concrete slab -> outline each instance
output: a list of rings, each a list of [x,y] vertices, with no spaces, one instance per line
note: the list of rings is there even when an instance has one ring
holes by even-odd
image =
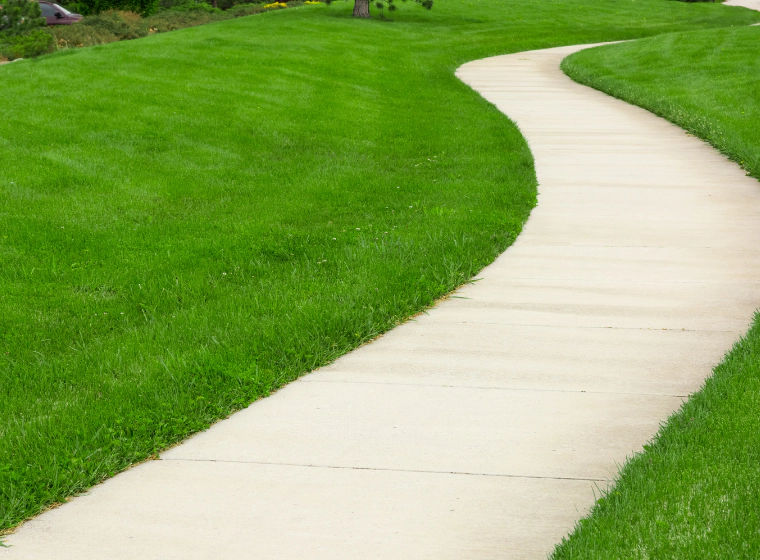
[[[700,218],[682,217],[673,217],[666,219],[644,216],[619,216],[579,215],[567,216],[565,212],[562,220],[558,219],[563,213],[554,211],[542,213],[535,217],[530,227],[534,242],[545,244],[565,244],[577,246],[593,246],[713,248],[721,247],[738,248],[755,252],[760,246],[760,230],[752,217],[744,219],[737,217],[733,220],[715,215]]]
[[[659,420],[680,404],[682,399],[670,396],[568,391],[533,391],[453,386],[335,382],[331,383],[294,383],[259,405],[238,414],[210,430],[161,455],[164,460],[190,460],[309,465],[353,468],[529,477],[606,480],[615,474],[605,459],[610,456],[626,457],[634,446],[643,445],[657,428]],[[618,438],[622,429],[628,432],[627,439]]]
[[[696,390],[747,326],[760,302],[760,185],[700,141],[647,112],[573,83],[558,70],[561,59],[582,46],[489,58],[462,66],[457,75],[517,122],[533,150],[540,187],[539,204],[517,242],[467,286],[430,311],[175,448],[22,526],[0,553],[0,560],[59,559],[373,558],[438,559],[543,558],[593,502],[595,489],[612,478],[618,465],[638,449],[689,393]]]
[[[527,239],[532,233],[533,225],[529,223],[523,232],[527,240],[520,238],[510,249],[508,266],[487,268],[479,276],[482,280],[495,285],[516,279],[537,279],[597,281],[619,281],[675,283],[705,283],[729,285],[741,283],[758,283],[760,279],[760,270],[753,266],[759,255],[758,251],[697,247],[659,247],[587,245],[573,245],[573,232],[557,237],[552,244],[531,244]],[[742,244],[742,239],[737,236],[737,243]],[[537,236],[545,237],[540,231]]]
[[[325,381],[419,384],[547,391],[563,391],[685,396],[698,389],[703,379],[694,371],[710,372],[739,335],[731,332],[593,328],[558,328],[541,326],[470,323],[436,323],[431,313],[431,320],[408,324],[332,365],[304,378],[304,382]]]
[[[746,331],[749,325],[746,308],[760,307],[760,284],[737,284],[732,287],[736,297],[730,304],[714,298],[714,285],[702,283],[676,283],[658,282],[534,280],[515,279],[492,286],[489,282],[481,287],[470,286],[460,290],[459,295],[440,306],[440,311],[430,317],[434,322],[546,326],[557,327],[618,328],[656,330],[727,330],[738,334]],[[477,292],[474,298],[469,297],[470,292]]]
[[[672,188],[667,186],[651,187],[658,191],[657,201],[647,194],[643,187],[630,187],[611,185],[599,185],[587,184],[586,186],[570,185],[557,185],[550,191],[540,193],[540,204],[547,213],[554,212],[571,213],[576,216],[626,217],[633,213],[637,215],[665,221],[673,219],[701,219],[715,216],[740,219],[753,216],[754,210],[751,205],[754,200],[752,193],[748,193],[744,196],[718,188]],[[704,214],[706,207],[712,207],[709,215]]]
[[[259,560],[305,559],[314,560],[385,560],[392,558],[443,560],[467,558],[503,558],[530,559],[544,556],[546,542],[558,541],[572,526],[578,513],[571,503],[593,500],[593,488],[588,481],[452,475],[448,474],[209,462],[155,461],[137,467],[94,489],[91,493],[28,523],[9,549],[0,549],[0,558],[22,558],[29,560],[188,560],[232,559]],[[573,497],[556,502],[555,496]]]

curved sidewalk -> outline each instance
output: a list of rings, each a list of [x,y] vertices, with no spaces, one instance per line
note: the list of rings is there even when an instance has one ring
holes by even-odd
[[[723,5],[732,6],[736,6],[743,7],[760,11],[760,0],[726,0]]]
[[[1,560],[266,559],[445,559],[543,558],[593,502],[595,485],[603,485],[702,381],[749,324],[760,299],[760,185],[699,140],[647,112],[571,82],[559,69],[560,60],[581,46],[490,58],[464,65],[457,75],[517,122],[534,152],[540,185],[539,203],[518,241],[481,274],[482,279],[423,315],[163,454],[160,461],[147,462],[22,526],[0,553]]]

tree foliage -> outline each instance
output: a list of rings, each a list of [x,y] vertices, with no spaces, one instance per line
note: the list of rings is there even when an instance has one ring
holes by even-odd
[[[26,0],[5,0],[0,6],[0,36],[8,37],[28,33],[46,25],[46,20],[42,18],[40,6],[37,2]]]
[[[124,11],[137,13],[143,16],[148,16],[157,12],[159,8],[159,0],[80,0],[72,2],[67,2],[66,7],[83,15],[90,15],[99,14],[111,10]]]
[[[376,0],[375,5],[380,11],[386,9],[390,12],[397,10],[397,3],[394,2],[394,0]],[[429,10],[432,9],[433,4],[433,0],[414,0],[414,2]],[[403,0],[401,1],[405,2],[408,0]]]

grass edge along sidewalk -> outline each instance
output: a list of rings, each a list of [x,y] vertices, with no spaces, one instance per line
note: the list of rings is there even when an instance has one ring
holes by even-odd
[[[656,437],[622,467],[613,485],[603,491],[591,511],[557,547],[551,556],[551,560],[638,559],[695,559],[760,558],[760,515],[757,505],[760,500],[760,372],[760,315],[756,315],[752,328],[732,349],[699,391],[691,396],[678,411],[664,423]]]
[[[702,387],[664,425],[653,440],[623,466],[614,484],[602,494],[591,512],[555,550],[552,560],[626,558],[693,559],[760,558],[760,415],[760,313],[749,331],[734,347]],[[707,141],[740,164],[754,177],[760,177],[760,94],[757,87],[760,68],[756,53],[760,29],[751,27],[678,34],[582,51],[565,59],[562,67],[572,79],[647,109],[679,125]]]
[[[760,16],[714,5],[646,0],[624,5],[617,1],[547,0],[537,4],[503,0],[440,3],[432,12],[402,8],[391,21],[353,21],[348,4],[287,10],[47,56],[1,67],[7,115],[0,124],[0,429],[0,527],[7,528],[169,446],[382,333],[472,277],[514,240],[535,201],[536,184],[531,155],[518,130],[504,116],[454,77],[454,69],[464,62],[492,55],[562,45],[626,39],[686,29],[749,23]]]
[[[647,110],[666,119],[707,142],[738,164],[756,179],[760,179],[760,91],[757,83],[760,72],[760,57],[755,56],[760,40],[760,26],[750,26],[669,34],[634,42],[586,49],[565,59],[562,64],[563,71],[575,81]]]

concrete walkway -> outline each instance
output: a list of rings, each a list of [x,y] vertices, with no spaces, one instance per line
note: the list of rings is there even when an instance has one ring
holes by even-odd
[[[760,11],[760,0],[726,0],[723,5],[732,6],[738,6],[756,10]]]
[[[760,185],[702,142],[642,110],[571,82],[558,68],[560,60],[578,47],[496,57],[464,65],[457,74],[517,122],[533,149],[541,187],[539,203],[518,242],[481,274],[482,279],[431,311],[169,451],[160,460],[143,464],[21,527],[0,552],[1,560],[270,559],[453,560],[543,558],[593,502],[595,485],[603,485],[701,382],[748,326],[760,298]]]

